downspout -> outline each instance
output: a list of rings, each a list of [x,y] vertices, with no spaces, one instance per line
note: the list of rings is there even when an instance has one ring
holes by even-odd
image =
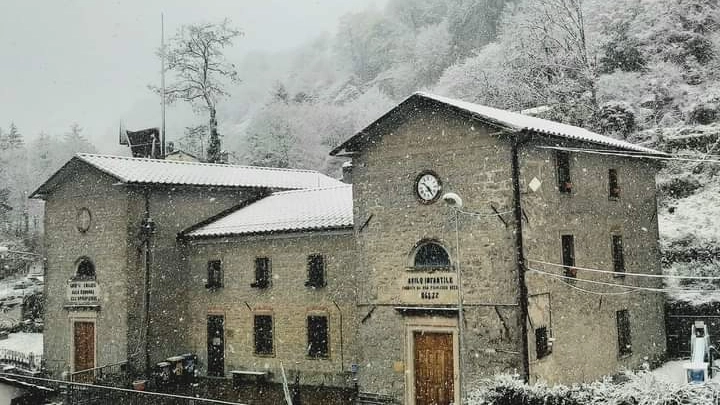
[[[528,317],[528,291],[525,278],[525,264],[522,227],[522,214],[520,185],[519,149],[522,142],[519,138],[522,133],[517,133],[513,135],[512,144],[512,172],[513,192],[514,214],[516,225],[515,235],[516,237],[516,259],[518,275],[517,281],[518,285],[518,297],[520,312],[519,316],[521,336],[522,370],[522,375],[523,379],[527,384],[530,375],[529,358],[527,321]]]
[[[339,306],[334,299],[333,301],[332,299],[333,304],[335,305],[337,309],[339,314],[340,330],[340,354],[341,366],[341,370],[344,374],[344,358],[343,337],[343,317],[342,312]]]
[[[151,284],[150,279],[151,257],[151,238],[153,225],[150,216],[150,190],[146,189],[144,194],[145,198],[145,210],[144,217],[141,224],[141,233],[144,239],[145,251],[144,287],[145,292],[144,307],[144,321],[145,336],[144,340],[145,358],[145,372],[148,377],[151,369],[150,364],[150,348],[149,344],[150,336],[150,290]]]

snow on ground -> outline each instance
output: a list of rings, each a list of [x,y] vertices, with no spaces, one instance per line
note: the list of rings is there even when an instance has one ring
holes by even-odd
[[[706,184],[701,190],[687,197],[674,201],[671,205],[676,209],[671,215],[667,210],[659,212],[658,217],[661,237],[665,242],[686,238],[691,236],[701,241],[720,241],[720,218],[717,214],[720,206],[720,184]]]
[[[27,354],[31,353],[36,354],[43,354],[43,333],[25,333],[21,332],[19,333],[10,333],[7,340],[0,340],[0,349],[7,349],[20,352]]]
[[[684,360],[676,360],[667,362],[660,367],[651,371],[651,374],[659,380],[668,383],[680,385],[686,385],[685,370],[684,365],[689,364],[690,360],[686,359]],[[720,374],[716,373],[710,381],[720,384]]]
[[[677,360],[675,361],[670,361],[664,364],[651,372],[652,374],[660,380],[670,383],[683,384],[685,383],[685,378],[683,365],[690,360]]]

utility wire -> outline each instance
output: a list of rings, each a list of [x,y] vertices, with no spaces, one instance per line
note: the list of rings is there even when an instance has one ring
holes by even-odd
[[[569,283],[566,283],[567,286],[573,289],[583,292],[596,295],[607,296],[626,295],[628,294],[641,292],[643,291],[635,290],[629,290],[621,292],[602,292],[592,291],[579,287],[573,285]]]
[[[604,151],[588,149],[564,147],[546,146],[536,146],[537,148],[546,149],[560,150],[572,152],[579,152],[593,154],[627,157],[649,159],[675,161],[695,162],[716,163],[720,163],[720,160],[693,158],[695,159],[674,157],[671,155],[663,154],[665,155],[642,154],[638,152],[616,151]]]
[[[479,217],[493,217],[511,213],[513,212],[512,210],[499,212],[495,213],[496,212],[484,214],[479,212],[465,211],[461,209],[456,209],[459,213],[472,216]]]
[[[683,289],[661,288],[646,287],[613,283],[582,279],[574,277],[564,276],[551,273],[528,267],[528,272],[533,273],[538,273],[547,276],[560,279],[584,282],[587,283],[635,290],[657,292],[678,292],[701,293],[715,292],[712,290],[699,290]],[[720,291],[716,292],[720,293]]]
[[[691,276],[669,275],[650,274],[640,273],[620,272],[573,266],[571,266],[555,263],[540,261],[539,260],[527,259],[528,262],[532,262],[557,267],[570,268],[584,271],[617,275],[639,277],[658,278],[677,279],[700,280],[720,280],[720,276]]]

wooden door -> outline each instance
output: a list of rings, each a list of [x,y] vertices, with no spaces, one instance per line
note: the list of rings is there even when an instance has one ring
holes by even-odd
[[[453,349],[453,335],[448,333],[415,332],[414,339],[415,405],[448,405],[454,402],[454,372]]]
[[[213,376],[224,376],[224,316],[220,315],[210,315],[207,319],[207,342],[208,364],[208,375]]]
[[[74,372],[91,369],[95,367],[95,324],[92,322],[74,322]]]

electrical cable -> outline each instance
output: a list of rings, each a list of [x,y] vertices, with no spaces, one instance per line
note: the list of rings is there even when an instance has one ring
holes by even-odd
[[[639,286],[627,285],[582,279],[574,277],[564,276],[559,275],[528,267],[528,272],[533,273],[537,273],[551,277],[560,279],[584,282],[587,283],[635,290],[658,292],[669,292],[706,293],[713,292],[713,290],[698,290],[684,289],[662,288],[645,287]]]
[[[662,155],[642,154],[624,151],[621,152],[609,151],[610,152],[589,149],[564,147],[542,146],[535,146],[538,148],[543,149],[564,150],[562,151],[575,152],[614,156],[661,160],[693,162],[720,163],[720,160],[703,159],[697,158],[696,159],[672,157],[671,155],[664,156]]]
[[[581,291],[587,293],[596,295],[605,296],[627,295],[628,294],[641,292],[643,291],[635,290],[629,290],[621,292],[599,292],[587,290],[583,288],[572,285],[573,284],[566,283],[566,287],[567,286],[573,289]]]
[[[561,264],[541,261],[531,259],[527,259],[528,262],[532,262],[557,267],[569,268],[579,270],[607,274],[638,277],[658,278],[677,279],[700,280],[720,280],[720,276],[690,276],[668,275],[649,274],[641,273],[619,272],[573,266],[569,266]]]
[[[511,213],[514,211],[505,211],[494,213],[496,212],[486,214],[478,212],[466,211],[459,209],[456,208],[457,211],[462,214],[478,217],[493,217]]]

